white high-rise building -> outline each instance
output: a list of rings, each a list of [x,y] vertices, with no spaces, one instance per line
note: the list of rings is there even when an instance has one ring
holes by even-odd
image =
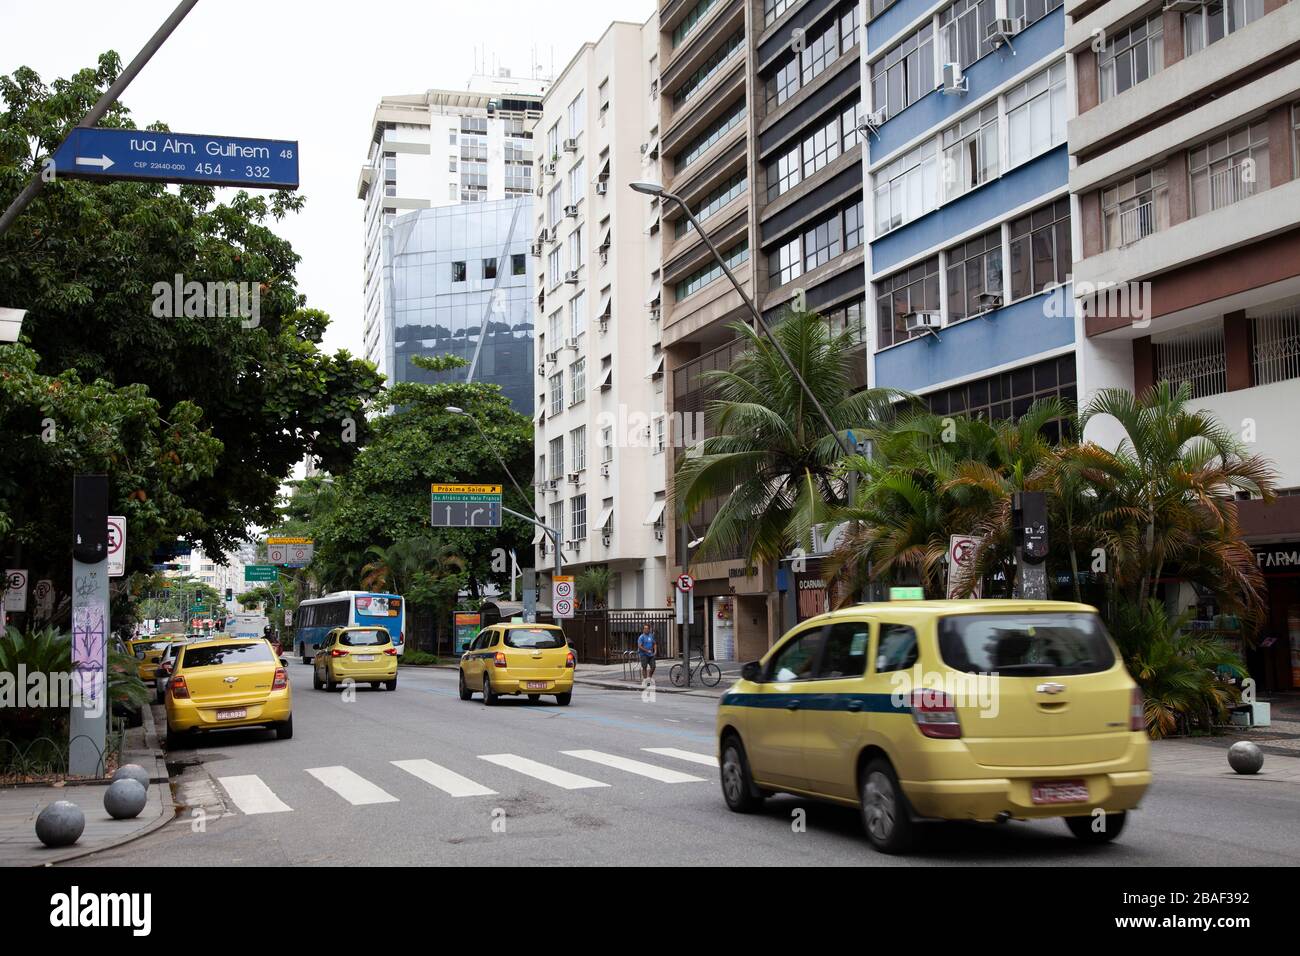
[[[364,355],[392,380],[394,368],[392,330],[383,323],[385,290],[382,252],[385,231],[399,214],[413,210],[531,195],[535,187],[532,130],[539,117],[547,80],[513,78],[506,70],[496,77],[472,77],[468,91],[430,90],[420,94],[382,97],[374,113],[367,159],[360,172],[356,193],[364,202],[365,242]]]
[[[660,238],[659,211],[627,186],[635,180],[658,179],[658,139],[654,60],[658,47],[657,17],[645,24],[614,22],[596,42],[584,44],[547,91],[537,132],[540,198],[535,227],[537,402],[536,406],[537,510],[561,533],[566,574],[603,564],[611,570],[610,607],[664,607],[667,595],[663,517],[671,430],[665,416],[665,379],[658,318]],[[534,559],[539,570],[553,568],[552,544],[538,536]]]

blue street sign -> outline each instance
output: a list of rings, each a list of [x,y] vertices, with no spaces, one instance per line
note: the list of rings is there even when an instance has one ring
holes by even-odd
[[[75,127],[54,155],[55,175],[103,180],[140,180],[265,188],[297,188],[299,184],[298,143],[291,141],[169,133],[124,129]]]

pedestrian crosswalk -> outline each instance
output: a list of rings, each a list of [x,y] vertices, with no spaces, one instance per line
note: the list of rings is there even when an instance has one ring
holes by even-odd
[[[708,778],[664,764],[596,750],[569,750],[543,760],[512,753],[478,754],[481,770],[465,767],[471,777],[424,757],[389,761],[362,771],[342,765],[308,768],[301,772],[317,784],[306,792],[355,806],[401,803],[402,798],[390,791],[411,792],[402,786],[413,778],[429,786],[432,797],[466,798],[495,796],[512,782],[536,782],[567,791],[599,790],[638,780],[669,784],[705,783]],[[296,805],[302,803],[303,786],[290,770],[287,779],[278,774],[270,784],[257,773],[217,777],[232,810],[248,815],[290,812],[296,809],[279,796],[271,784],[289,792]],[[717,768],[715,756],[671,747],[641,749],[661,759]],[[561,765],[565,763],[597,775],[593,777]],[[492,786],[473,777],[488,773]]]

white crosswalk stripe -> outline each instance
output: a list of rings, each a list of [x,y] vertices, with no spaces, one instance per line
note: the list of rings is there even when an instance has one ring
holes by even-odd
[[[426,759],[390,761],[393,765],[409,773],[453,797],[460,797],[494,795],[495,791],[479,784],[447,768]]]
[[[719,766],[717,756],[709,754],[702,754],[669,747],[663,748],[641,748],[647,752],[683,760],[715,768]]]
[[[703,782],[703,778],[636,760],[592,750],[575,750],[573,751],[562,751],[565,755],[592,762],[667,783]]]
[[[258,775],[237,775],[217,778],[219,782],[237,808],[247,815],[293,811],[291,807],[282,802]]]
[[[608,784],[541,763],[518,755],[506,753],[507,754],[479,755],[480,759],[568,790],[604,787]]]
[[[344,766],[332,766],[307,769],[307,773],[354,805],[363,805],[398,802],[398,798],[393,796],[363,777]]]

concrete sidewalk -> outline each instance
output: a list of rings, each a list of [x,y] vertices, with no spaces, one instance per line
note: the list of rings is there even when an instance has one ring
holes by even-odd
[[[1252,739],[1247,735],[1242,738],[1215,737],[1211,738],[1179,738],[1154,741],[1151,748],[1151,769],[1156,776],[1171,774],[1288,784],[1295,785],[1300,784],[1300,755],[1284,755],[1266,752],[1262,769],[1255,775],[1241,775],[1232,770],[1227,761],[1227,748],[1237,739]]]
[[[137,763],[152,774],[146,807],[135,819],[115,821],[103,808],[106,782],[68,784],[61,787],[42,785],[17,785],[0,788],[0,866],[43,866],[70,860],[124,844],[156,830],[173,818],[175,811],[166,767],[150,705],[145,704],[143,727],[128,729],[121,756],[122,764]],[[68,800],[78,805],[85,815],[85,829],[77,842],[69,847],[54,849],[44,846],[35,835],[35,820],[42,809],[58,800]]]
[[[723,674],[717,685],[711,687],[702,685],[698,672],[693,676],[689,687],[673,685],[670,679],[671,670],[674,664],[680,663],[679,659],[660,659],[653,679],[656,693],[670,693],[719,699],[739,677],[742,664],[738,662],[715,662]],[[627,666],[621,663],[604,665],[594,664],[578,664],[575,674],[575,683],[618,690],[639,691],[643,689],[639,665]]]

